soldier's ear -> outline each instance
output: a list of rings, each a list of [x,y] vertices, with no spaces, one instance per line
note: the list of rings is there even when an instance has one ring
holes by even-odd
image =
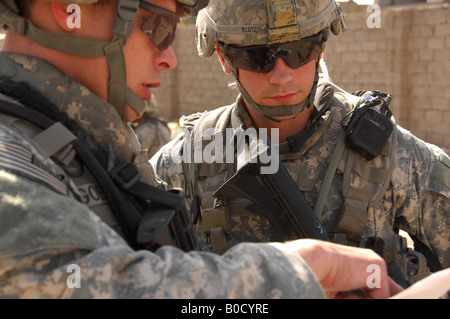
[[[226,62],[219,48],[219,46],[220,45],[216,44],[216,50],[218,54],[219,60],[222,66],[224,72],[228,74],[229,74],[233,71],[232,70]]]
[[[80,19],[80,11],[78,6],[76,10],[72,10],[69,7],[70,4],[68,3],[56,1],[52,1],[50,4],[51,6],[51,10],[53,18],[60,28],[67,32],[71,32],[75,31],[76,27],[75,28],[76,19]]]

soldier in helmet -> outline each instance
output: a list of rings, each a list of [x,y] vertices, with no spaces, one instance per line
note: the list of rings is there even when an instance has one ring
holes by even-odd
[[[234,104],[183,119],[184,132],[161,150],[151,161],[159,177],[172,186],[186,189],[202,249],[222,253],[242,241],[262,242],[298,238],[292,227],[282,220],[283,213],[256,206],[247,196],[218,196],[215,192],[231,178],[241,166],[239,149],[227,142],[232,140],[224,133],[266,129],[266,134],[271,137],[272,149],[278,148],[280,159],[326,231],[328,240],[346,245],[372,248],[385,258],[396,281],[404,287],[434,271],[450,266],[450,199],[450,158],[438,147],[425,143],[395,124],[389,109],[390,95],[377,91],[361,91],[350,94],[337,87],[329,78],[323,58],[326,41],[332,34],[339,36],[345,29],[345,21],[339,6],[334,0],[305,1],[251,0],[213,0],[198,15],[196,27],[196,38],[199,55],[208,58],[216,51],[224,71],[232,75],[240,94]],[[208,155],[210,145],[205,139],[212,127],[216,136],[226,136],[215,150],[235,149],[234,163],[227,161],[227,154],[215,161],[178,156],[202,151]],[[411,251],[405,238],[399,235],[399,230],[405,230],[414,241],[415,250]],[[272,139],[275,132],[279,140]]]
[[[128,122],[140,116],[151,97],[151,88],[159,86],[161,72],[175,68],[176,60],[171,47],[180,13],[195,13],[205,1],[184,0],[118,1],[75,0],[71,3],[33,0],[0,0],[0,20],[7,33],[0,59],[0,292],[2,298],[123,298],[306,297],[323,297],[328,291],[364,288],[368,264],[380,265],[383,287],[365,290],[372,297],[388,297],[399,290],[386,275],[384,260],[364,249],[340,253],[337,246],[328,245],[327,261],[323,266],[311,257],[324,248],[313,241],[298,241],[283,245],[243,244],[222,256],[195,251],[196,242],[185,214],[183,193],[175,190],[167,191],[158,188],[153,170]],[[354,255],[352,266],[359,275],[348,282],[349,274],[322,282],[331,273],[342,273],[350,265],[331,263],[331,258]]]

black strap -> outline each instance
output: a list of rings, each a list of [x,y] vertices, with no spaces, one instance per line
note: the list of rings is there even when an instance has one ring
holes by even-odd
[[[135,165],[129,162],[123,162],[118,164],[111,169],[110,174],[113,180],[120,185],[122,189],[135,196],[149,200],[154,203],[177,210],[183,205],[182,198],[174,194],[139,181],[140,173]]]
[[[45,130],[58,121],[78,137],[72,144],[79,158],[87,168],[98,183],[108,199],[109,204],[122,229],[124,237],[133,248],[138,249],[144,248],[154,250],[163,245],[174,245],[186,251],[198,249],[198,243],[185,204],[184,192],[177,190],[166,191],[139,181],[141,174],[136,166],[129,162],[119,162],[111,148],[108,152],[98,147],[84,130],[80,128],[78,124],[40,94],[32,91],[27,83],[16,83],[8,79],[0,78],[0,92],[16,99],[22,104],[3,101],[0,105],[0,112],[24,119]]]
[[[83,143],[79,138],[72,143],[78,155],[94,177],[98,181],[100,186],[108,198],[111,207],[117,219],[122,227],[125,236],[131,245],[135,244],[135,234],[137,227],[139,221],[134,218],[132,213],[128,214],[129,209],[118,189],[96,157],[87,149],[86,145],[93,144],[92,142]],[[31,123],[43,129],[47,128],[56,123],[48,117],[38,112],[19,104],[14,104],[10,102],[2,100],[0,104],[0,112],[16,117],[25,119]]]
[[[121,226],[126,239],[132,247],[137,247],[136,240],[136,235],[139,223],[142,217],[129,207],[119,189],[114,182],[113,179],[119,182],[120,187],[131,194],[143,198],[147,198],[155,204],[171,207],[179,205],[181,200],[176,195],[168,193],[149,185],[129,179],[131,175],[140,173],[132,163],[123,164],[110,176],[106,169],[106,152],[98,147],[92,140],[78,125],[75,121],[70,119],[54,105],[38,93],[32,91],[27,82],[16,83],[8,79],[0,78],[0,92],[16,99],[20,103],[14,103],[4,100],[0,104],[0,112],[24,119],[45,130],[56,122],[60,122],[79,138],[72,143],[80,159],[88,169],[108,198],[108,202],[114,214]],[[120,183],[126,181],[125,185]]]
[[[427,264],[430,269],[430,271],[435,272],[439,271],[443,269],[438,260],[436,256],[431,250],[428,246],[427,246],[415,236],[414,235],[410,235],[410,236],[414,243],[414,250],[418,251],[424,255],[427,261]]]

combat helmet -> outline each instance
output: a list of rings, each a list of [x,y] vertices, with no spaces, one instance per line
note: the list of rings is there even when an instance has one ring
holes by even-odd
[[[260,45],[272,45],[289,43],[320,34],[323,42],[320,49],[323,51],[325,41],[328,39],[329,31],[338,37],[346,28],[344,18],[340,5],[334,0],[210,0],[209,5],[198,13],[196,27],[196,35],[197,49],[200,56],[206,58],[213,54],[218,44],[222,54],[230,67],[240,92],[253,109],[265,117],[278,122],[274,116],[294,116],[312,105],[319,76],[317,74],[310,96],[304,101],[295,105],[289,105],[277,108],[257,104],[244,89],[238,78],[238,69],[234,67],[227,52],[222,50],[229,45],[246,47]]]
[[[123,47],[134,29],[132,19],[136,16],[142,1],[138,0],[117,0],[117,15],[112,29],[114,37],[109,41],[96,40],[54,33],[42,30],[33,25],[30,21],[22,16],[16,0],[0,0],[0,24],[4,29],[11,28],[16,34],[24,36],[32,41],[48,48],[80,56],[92,58],[106,56],[110,70],[109,89],[108,101],[113,105],[121,118],[125,122],[125,109],[127,104],[133,107],[140,117],[146,108],[146,102],[139,96],[126,86],[126,68]],[[177,0],[177,16],[184,17],[197,14],[199,10],[207,5],[208,0]],[[98,0],[60,0],[72,4],[90,4],[98,2]]]

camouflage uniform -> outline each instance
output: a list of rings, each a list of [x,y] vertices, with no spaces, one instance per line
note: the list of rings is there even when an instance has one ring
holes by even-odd
[[[134,251],[105,222],[114,225],[118,223],[109,219],[107,201],[92,190],[98,190],[97,184],[89,172],[77,177],[69,175],[46,154],[34,138],[39,132],[31,123],[0,113],[0,232],[2,240],[0,246],[0,297],[43,298],[273,298],[321,298],[323,294],[318,282],[302,260],[294,254],[283,250],[282,245],[264,245],[242,244],[221,257],[196,251],[185,253],[171,246],[162,247],[154,253],[147,251]],[[79,124],[103,147],[113,146],[115,154],[123,160],[133,161],[143,173],[143,180],[156,184],[153,171],[131,128],[123,123],[111,105],[94,95],[84,87],[76,83],[47,62],[33,57],[11,53],[2,53],[0,70],[22,69],[27,71],[31,83],[39,83],[43,92],[51,92],[47,97],[65,113]],[[80,288],[69,288],[72,263],[80,267]],[[23,162],[11,161],[10,154],[17,150],[26,157]],[[25,173],[20,164],[32,166],[28,171],[40,173],[47,177],[34,179],[31,173]],[[1,100],[12,101],[9,97],[1,94]],[[102,221],[95,213],[102,215]]]
[[[88,144],[85,149],[108,152],[104,166],[114,165],[114,160],[133,163],[140,173],[139,183],[157,186],[155,174],[131,127],[124,123],[124,98],[135,98],[133,106],[139,114],[146,106],[133,95],[123,82],[123,52],[103,50],[110,43],[94,41],[94,55],[116,54],[110,66],[117,90],[110,90],[112,103],[106,102],[44,60],[17,53],[0,52],[0,180],[0,297],[5,298],[270,298],[320,298],[324,296],[317,279],[298,255],[277,244],[265,245],[242,244],[221,257],[196,251],[186,253],[172,246],[165,246],[154,252],[132,249],[120,235],[122,229],[112,212],[113,205],[99,188],[100,180],[94,177],[99,172],[86,169],[90,163],[81,161],[81,154],[74,145],[81,139],[68,130],[77,124],[91,140],[84,137]],[[42,45],[91,57],[91,45],[83,45],[83,39],[39,30],[22,17],[15,1],[0,2],[0,21],[18,34],[23,35]],[[119,1],[113,40],[123,44],[130,31],[130,20],[139,8],[139,1]],[[180,0],[178,9],[193,13],[199,9],[195,4],[206,1]],[[56,123],[45,129],[40,124],[50,118]],[[97,0],[73,0],[72,3],[93,3]],[[47,114],[49,102],[58,109]],[[18,112],[25,109],[27,114],[34,110],[33,118]]]
[[[167,145],[151,160],[158,176],[172,187],[186,188],[203,248],[221,253],[239,242],[246,241],[261,242],[293,238],[293,232],[279,227],[281,213],[273,208],[271,213],[263,212],[246,199],[212,197],[213,193],[236,172],[241,156],[235,156],[234,163],[223,161],[192,163],[177,164],[182,155],[199,152],[210,146],[204,139],[207,129],[215,128],[217,132],[226,132],[230,127],[235,133],[255,126],[247,110],[248,106],[257,114],[275,122],[277,116],[297,116],[307,107],[314,111],[305,129],[279,145],[280,158],[309,205],[314,209],[330,239],[343,244],[376,248],[374,243],[379,243],[378,251],[392,269],[399,265],[418,280],[427,274],[425,257],[417,252],[419,248],[428,257],[430,268],[450,267],[450,207],[449,202],[450,158],[438,147],[425,143],[394,123],[389,114],[386,118],[394,131],[387,136],[375,158],[365,160],[363,152],[356,152],[344,145],[345,135],[341,124],[349,113],[370,99],[363,92],[347,93],[331,82],[323,60],[320,56],[331,33],[338,36],[347,28],[340,6],[333,0],[303,1],[257,0],[211,0],[209,6],[199,12],[196,28],[197,49],[200,56],[207,58],[219,47],[224,61],[229,68],[240,93],[236,103],[207,113],[194,115],[186,121],[184,133]],[[316,73],[313,86],[307,98],[298,104],[277,107],[257,104],[240,82],[239,69],[264,73],[271,72],[278,58],[282,58],[289,67],[296,68],[316,60]],[[408,249],[405,238],[398,236],[398,229],[406,231],[414,240],[417,249],[413,252]],[[403,287],[409,285],[415,279],[405,278],[402,282]],[[329,191],[321,192],[322,184],[330,185]],[[381,103],[372,109],[381,114]],[[328,174],[327,168],[336,165],[336,170]],[[312,38],[321,38],[311,47]],[[335,161],[333,156],[337,147],[339,151]],[[189,149],[189,140],[194,149]]]
[[[162,120],[158,118],[148,115],[149,116],[144,115],[144,119],[135,129],[136,134],[143,148],[148,150],[148,158],[150,158],[164,145],[171,141],[171,132],[169,128],[166,123]]]
[[[386,152],[369,162],[367,166],[373,167],[372,179],[384,169],[389,157],[393,167],[387,188],[365,210],[365,216],[351,215],[351,210],[346,212],[351,218],[342,218],[342,208],[360,192],[368,196],[377,191],[366,180],[349,169],[347,158],[361,157],[349,149],[345,150],[333,180],[324,208],[321,221],[331,240],[348,245],[359,246],[364,239],[374,236],[396,241],[396,229],[401,229],[414,236],[430,248],[444,268],[450,266],[450,206],[449,202],[450,158],[436,146],[423,142],[397,125],[396,131],[397,141],[391,154]],[[170,187],[180,187],[187,189],[189,203],[197,196],[201,206],[197,224],[197,231],[204,249],[222,252],[242,241],[261,242],[293,238],[291,234],[278,234],[265,216],[249,208],[250,201],[246,199],[224,199],[221,207],[217,207],[213,193],[236,172],[236,164],[204,163],[175,163],[172,155],[182,153],[186,140],[201,138],[201,132],[210,125],[222,131],[226,128],[254,127],[240,95],[236,103],[207,113],[193,116],[186,122],[188,129],[159,151],[151,160],[159,178],[167,182]],[[355,96],[336,91],[323,110],[316,109],[314,117],[305,131],[280,144],[280,158],[310,205],[314,209],[328,164],[343,129],[340,124],[342,119],[354,105]],[[226,220],[206,230],[202,228],[202,216],[212,213],[222,214]],[[343,195],[344,183],[349,183],[350,194]],[[320,83],[320,87],[328,84]]]

